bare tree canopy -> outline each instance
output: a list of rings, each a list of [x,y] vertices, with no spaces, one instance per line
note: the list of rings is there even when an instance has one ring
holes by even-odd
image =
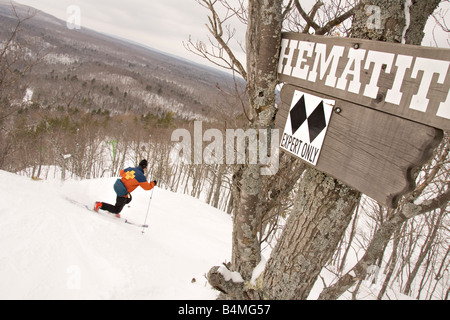
[[[201,1],[210,11],[208,30],[216,41],[211,50],[204,44],[191,42],[188,48],[210,60],[221,61],[224,66],[242,75],[247,82],[250,110],[249,120],[254,127],[263,128],[272,125],[275,113],[273,111],[274,101],[266,99],[278,83],[272,72],[276,67],[273,49],[277,45],[272,42],[278,35],[282,28],[280,24],[268,23],[269,12],[282,16],[284,28],[295,31],[323,35],[340,35],[373,40],[412,44],[421,44],[425,25],[440,1],[416,1],[405,6],[405,1],[317,1],[308,14],[303,7],[301,1],[292,0],[283,2],[269,1],[264,8],[256,1],[241,2],[234,8],[229,1]],[[300,171],[297,193],[284,228],[267,264],[259,286],[225,283],[216,268],[211,269],[209,280],[212,285],[220,290],[223,298],[234,298],[307,299],[321,271],[341,246],[347,230],[355,227],[355,212],[360,209],[361,197],[360,193],[312,169],[303,167]],[[235,194],[233,258],[231,263],[225,266],[232,271],[240,271],[246,281],[250,280],[252,270],[261,259],[258,246],[255,241],[257,226],[265,215],[262,202],[257,198],[267,198],[257,186],[266,184],[264,179],[258,175],[256,168],[247,166],[236,169],[234,177]],[[409,219],[430,212],[446,210],[449,198],[448,182],[444,182],[433,198],[417,204],[414,197],[406,196],[399,210],[391,212],[390,216],[379,225],[363,257],[356,266],[332,285],[327,284],[319,299],[336,299],[368,274],[368,270],[383,253],[394,233]],[[224,24],[231,16],[238,17],[240,21],[248,24],[245,50],[247,57],[247,64],[238,63],[228,44],[233,35],[232,29]],[[220,19],[214,6],[219,5],[228,9],[225,18]],[[271,195],[276,190],[268,188]],[[267,27],[273,29],[266,34]]]

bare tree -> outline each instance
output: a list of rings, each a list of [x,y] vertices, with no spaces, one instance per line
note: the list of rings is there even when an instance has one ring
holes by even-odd
[[[306,299],[321,270],[331,258],[340,243],[353,215],[354,210],[360,200],[360,194],[336,180],[312,169],[307,169],[301,180],[297,199],[282,234],[266,266],[261,286],[253,287],[246,282],[242,284],[230,284],[223,280],[217,266],[209,271],[209,282],[223,293],[222,297],[237,298]],[[356,37],[376,40],[417,44],[421,38],[418,30],[422,31],[425,23],[439,2],[416,1],[410,9],[411,23],[416,25],[410,29],[404,14],[405,10],[403,1],[371,1],[370,5],[381,7],[380,28],[369,28],[367,11],[368,1],[361,1],[357,4],[347,2],[344,10],[336,6],[333,18],[327,10],[319,14],[322,3],[317,2],[310,14],[306,14],[299,1],[292,0],[283,12],[282,3],[268,2],[273,10],[277,9],[277,15],[284,17],[301,16],[306,22],[305,33],[312,29],[318,34],[329,34],[338,25],[342,23],[348,18],[353,17],[352,28],[348,30],[352,37]],[[247,57],[247,72],[238,71],[247,81],[251,108],[249,114],[252,127],[265,128],[273,122],[273,101],[267,98],[274,89],[276,81],[268,75],[272,74],[274,66],[269,58],[274,58],[272,37],[277,39],[278,30],[272,30],[265,35],[260,22],[269,9],[269,6],[255,8],[257,1],[249,1],[247,14],[235,9],[233,13],[240,12],[239,17],[245,17],[248,24],[246,53]],[[233,260],[227,267],[232,271],[239,271],[247,282],[253,268],[260,259],[258,247],[254,239],[256,227],[265,213],[260,209],[264,206],[258,196],[262,191],[258,186],[261,180],[257,167],[247,166],[235,169],[235,203],[233,247]],[[367,251],[371,261],[380,257],[381,252],[392,234],[405,219],[438,208],[447,201],[448,194],[444,192],[430,203],[414,208],[407,206],[412,211],[407,214],[396,214],[387,219],[375,234]],[[330,299],[339,296],[329,287],[323,293],[320,297]],[[365,274],[369,265],[363,264],[363,268],[353,280],[352,285]],[[328,21],[324,23],[316,22],[317,18],[327,17]],[[279,28],[279,24],[267,24],[267,28]],[[210,18],[210,22],[215,21],[220,25],[220,19]],[[296,14],[289,14],[290,9],[296,9]],[[229,61],[233,61],[233,56],[229,55]],[[221,28],[210,29],[210,32]]]
[[[208,17],[209,22],[206,26],[212,38],[208,37],[208,45],[202,41],[194,41],[191,37],[187,43],[183,43],[186,49],[220,67],[237,73],[245,79],[247,78],[247,72],[243,64],[238,58],[231,48],[231,42],[236,41],[235,36],[236,31],[226,22],[235,17],[246,23],[247,19],[246,17],[247,10],[244,5],[242,0],[239,0],[239,5],[236,9],[229,5],[227,1],[221,0],[195,0],[202,6],[208,9],[210,13]],[[218,9],[219,6],[226,11],[224,17],[220,17]]]
[[[208,50],[204,44],[190,42],[190,49],[195,48],[198,53],[211,60],[211,56],[224,61],[222,52],[228,53],[226,67],[235,69],[247,81],[250,109],[248,116],[251,128],[268,129],[273,123],[276,112],[275,104],[276,72],[282,25],[282,21],[291,7],[291,1],[283,12],[283,1],[270,1],[262,3],[258,1],[249,1],[246,9],[241,0],[238,9],[234,9],[225,1],[202,1],[204,6],[210,10],[211,14],[208,29],[217,42],[215,48],[220,47],[219,51]],[[261,229],[263,216],[270,205],[264,205],[266,201],[261,188],[263,179],[260,175],[260,165],[247,165],[236,167],[234,175],[234,191],[233,196],[235,207],[233,219],[233,255],[231,263],[228,267],[233,271],[239,271],[245,280],[250,280],[253,270],[260,260],[260,245],[257,235]],[[246,49],[247,62],[245,71],[241,64],[236,62],[236,58],[228,46],[229,38],[223,39],[223,22],[231,16],[237,16],[242,21],[247,22]],[[223,279],[217,274],[217,267],[211,270],[209,279],[212,285],[228,293],[229,297],[238,297],[257,298],[262,296],[255,290],[231,290],[229,285],[225,291]],[[228,9],[228,14],[225,19],[219,19],[215,6],[218,2]],[[359,195],[350,191],[352,200],[348,208],[344,210],[347,216],[351,217],[351,210],[357,201]],[[325,27],[324,33],[352,14],[348,12],[343,18],[337,19]],[[311,179],[313,185],[317,186],[318,180]],[[273,189],[267,189],[268,194],[272,194]],[[322,214],[326,213],[325,209]]]
[[[450,196],[448,169],[449,158],[449,145],[450,141],[447,134],[440,146],[437,150],[433,159],[428,162],[424,167],[419,178],[416,189],[404,198],[396,209],[387,210],[387,215],[381,222],[376,231],[369,241],[365,254],[356,265],[338,280],[335,284],[331,285],[322,292],[320,299],[336,299],[358,281],[365,278],[369,267],[377,264],[382,265],[376,261],[381,260],[388,242],[393,241],[393,252],[389,262],[389,271],[378,297],[381,298],[385,291],[389,281],[393,275],[396,261],[402,259],[397,257],[397,250],[400,251],[401,231],[407,221],[411,221],[416,217],[427,215],[422,225],[415,223],[413,228],[402,238],[408,238],[409,248],[403,258],[403,265],[410,264],[410,258],[416,250],[412,247],[421,242],[420,237],[426,239],[419,251],[418,257],[408,277],[403,290],[406,294],[410,293],[412,283],[432,246],[436,245],[438,230],[443,227],[445,218],[448,214],[448,208]],[[428,235],[419,229],[428,229]],[[417,237],[412,238],[414,231],[417,231]],[[396,272],[401,274],[403,266]]]
[[[17,113],[22,107],[20,103],[14,103],[14,100],[18,98],[15,90],[22,80],[25,75],[29,73],[31,69],[39,63],[45,55],[41,52],[32,54],[28,48],[26,40],[21,35],[23,25],[35,16],[37,12],[29,10],[25,13],[21,13],[15,5],[11,1],[11,17],[9,23],[4,26],[0,32],[0,168],[5,168],[8,156],[14,152],[14,145],[13,140],[16,133],[9,120],[12,115]]]

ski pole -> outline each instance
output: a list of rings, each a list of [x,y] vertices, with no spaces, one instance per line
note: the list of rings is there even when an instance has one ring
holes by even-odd
[[[148,206],[146,215],[144,223],[145,226],[147,219],[148,215],[150,206],[152,201],[154,189],[156,188],[153,188],[151,194]],[[144,234],[145,227],[143,227],[142,234]]]

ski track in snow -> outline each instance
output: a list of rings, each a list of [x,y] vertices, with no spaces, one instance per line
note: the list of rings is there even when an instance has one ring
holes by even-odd
[[[97,300],[115,299],[189,300],[215,300],[218,292],[208,286],[205,276],[212,266],[219,266],[231,257],[232,220],[230,216],[192,197],[155,188],[147,222],[149,228],[142,229],[115,218],[99,215],[72,201],[92,206],[95,201],[115,202],[113,187],[116,178],[107,178],[77,181],[68,179],[64,184],[56,180],[34,181],[26,177],[0,171],[0,300],[51,299],[74,300],[82,299]],[[133,201],[120,213],[123,218],[138,222],[144,222],[151,193],[138,188],[133,193]],[[358,299],[376,299],[381,281],[374,285],[370,278],[363,281]],[[318,279],[308,299],[316,300],[323,287],[323,281]],[[389,298],[404,299],[413,299],[390,289]],[[325,270],[320,274],[329,283],[336,276],[330,271]],[[264,267],[264,260],[254,271],[254,279]],[[351,299],[351,293],[345,293],[341,299]]]
[[[231,239],[232,225],[230,216],[190,197],[155,188],[147,223],[150,227],[142,232],[142,228],[126,224],[119,220],[99,215],[67,200],[68,198],[91,206],[96,200],[114,203],[115,195],[112,187],[116,178],[109,178],[77,181],[69,180],[62,184],[58,181],[33,181],[28,178],[0,171],[0,193],[4,201],[0,201],[0,299],[215,299],[218,293],[209,287],[204,276],[212,266],[219,265],[231,256]],[[138,222],[144,222],[150,193],[139,188],[133,194],[133,201],[121,213],[122,217]]]

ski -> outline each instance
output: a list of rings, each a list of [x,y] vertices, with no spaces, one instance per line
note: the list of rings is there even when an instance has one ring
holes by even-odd
[[[86,207],[87,209],[96,213],[103,216],[117,220],[122,221],[127,224],[135,226],[144,228],[148,228],[149,226],[145,224],[143,224],[137,223],[121,217],[118,217],[114,214],[106,212],[97,212],[91,208],[89,208],[86,204]]]
[[[127,219],[125,219],[125,223],[128,224],[133,225],[139,227],[145,228],[149,228],[150,227],[146,224],[141,224],[130,221]]]
[[[93,212],[102,216],[114,219],[118,221],[123,222],[126,224],[132,225],[138,227],[145,228],[149,228],[148,224],[143,224],[137,223],[121,217],[118,217],[113,214],[105,212],[97,212],[87,205],[74,200],[69,198],[65,198],[72,203],[81,207],[83,207],[91,212]]]

